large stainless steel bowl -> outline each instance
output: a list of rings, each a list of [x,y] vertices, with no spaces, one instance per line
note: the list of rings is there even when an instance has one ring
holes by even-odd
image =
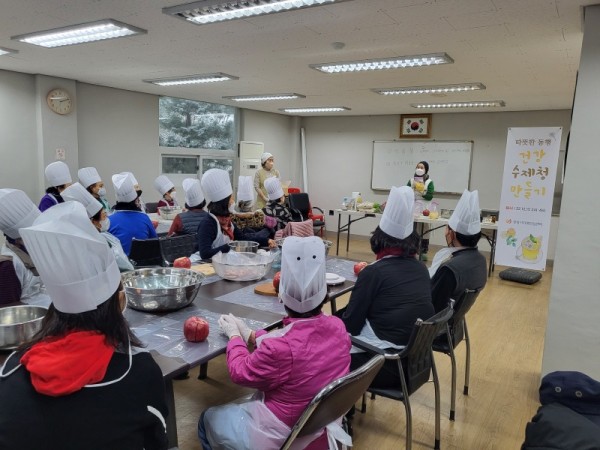
[[[260,243],[252,241],[233,241],[228,244],[231,250],[238,252],[258,253],[257,252]]]
[[[21,305],[1,308],[0,309],[0,349],[4,350],[13,349],[32,338],[35,333],[41,329],[42,321],[47,311],[45,307],[26,305]]]
[[[264,254],[260,254],[244,252],[230,252],[228,253],[218,253],[212,257],[212,264],[216,272],[221,278],[233,281],[247,281],[262,279],[270,269],[273,261],[273,257],[270,253]]]
[[[176,216],[182,212],[182,208],[179,206],[166,206],[158,208],[161,218],[165,219],[166,220],[171,220],[175,219]]]
[[[192,303],[206,275],[191,270],[179,268],[146,268],[123,273],[122,278],[128,306],[136,310],[156,312],[178,310]]]

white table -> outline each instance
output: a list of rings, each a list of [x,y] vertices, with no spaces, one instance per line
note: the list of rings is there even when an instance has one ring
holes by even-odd
[[[148,215],[151,221],[157,221],[158,225],[155,231],[156,231],[157,234],[168,233],[173,222],[173,220],[170,220],[164,219],[157,213],[150,213],[146,215]]]
[[[340,234],[346,231],[346,252],[350,251],[349,250],[350,232],[351,224],[358,221],[368,218],[374,218],[379,220],[383,214],[362,211],[337,209],[338,219],[338,225],[336,245],[336,255],[339,255],[339,248]],[[497,224],[490,222],[481,222],[482,234],[487,240],[490,246],[490,257],[488,271],[488,276],[490,276],[494,270],[494,266],[495,250],[497,234]],[[441,218],[433,219],[423,216],[413,218],[415,223],[421,224],[419,228],[419,235],[421,239],[429,233],[437,229],[444,227],[448,224],[448,219]],[[342,216],[347,217],[346,223],[342,224]],[[430,225],[428,230],[423,226]],[[419,252],[421,251],[419,244]]]

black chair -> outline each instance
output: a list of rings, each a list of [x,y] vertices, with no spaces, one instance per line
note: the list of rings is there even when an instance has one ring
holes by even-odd
[[[466,346],[466,357],[465,380],[463,394],[468,396],[468,392],[470,369],[470,343],[466,320],[466,315],[476,301],[481,289],[475,290],[466,289],[454,305],[454,315],[448,323],[446,333],[443,333],[434,340],[433,347],[433,351],[443,353],[451,357],[452,375],[450,420],[455,421],[455,415],[457,368],[454,350],[464,338]]]
[[[369,387],[368,392],[377,395],[402,402],[405,406],[406,416],[406,449],[410,450],[412,443],[412,418],[409,397],[429,380],[430,374],[432,372],[435,392],[435,440],[434,449],[440,449],[440,404],[439,381],[432,350],[432,345],[435,338],[446,329],[447,324],[453,314],[453,310],[449,307],[425,321],[418,319],[414,326],[407,347],[396,353],[389,353],[389,349],[383,350],[372,346],[361,341],[355,337],[351,337],[353,345],[368,352],[383,355],[389,360],[396,360],[400,377],[400,386],[393,388],[381,388]],[[365,394],[363,397],[361,412],[366,412],[366,405]]]
[[[137,239],[132,240],[129,258],[134,266],[136,268],[145,267],[162,266],[164,265],[159,238],[153,238],[149,239],[145,239],[141,240]]]
[[[158,211],[157,204],[158,206],[158,202],[147,202],[149,203],[145,203],[145,205],[146,213],[150,214],[151,213],[155,213]]]
[[[343,377],[333,381],[323,388],[308,405],[298,420],[292,428],[291,433],[280,449],[288,450],[296,438],[310,435],[319,431],[345,414],[363,394],[383,365],[385,360],[384,356],[377,355],[362,366]]]
[[[318,207],[312,207],[307,193],[291,193],[288,197],[288,204],[294,220],[297,221],[303,221],[309,219],[313,220],[313,226],[316,235],[317,234],[324,238],[325,224],[325,216],[323,210]],[[321,213],[317,215],[313,214],[312,209],[318,210]]]
[[[188,234],[184,235],[159,238],[162,258],[166,265],[171,266],[175,259],[182,257],[188,257],[197,251],[197,240],[195,234]]]

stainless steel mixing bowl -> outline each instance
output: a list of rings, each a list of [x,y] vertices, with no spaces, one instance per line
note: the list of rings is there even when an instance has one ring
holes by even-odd
[[[178,310],[192,303],[206,275],[188,269],[176,268],[146,268],[123,273],[122,278],[128,306],[136,310],[156,312]]]
[[[32,338],[35,333],[41,329],[42,321],[47,311],[45,307],[26,305],[20,305],[8,307],[0,308],[0,349],[6,350],[15,348]]]
[[[260,243],[252,241],[233,241],[228,244],[231,250],[238,252],[257,253],[258,248]]]

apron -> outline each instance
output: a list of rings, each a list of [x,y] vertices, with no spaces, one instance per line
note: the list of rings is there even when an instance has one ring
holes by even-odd
[[[27,255],[19,249],[15,247],[5,243],[0,250],[0,255],[12,258],[13,266],[21,285],[21,302],[33,305],[48,306],[50,303],[50,298],[45,292],[45,288],[40,277],[35,275],[26,265],[21,258],[27,258]]]
[[[218,220],[213,214],[209,213],[209,214],[215,221],[217,225],[217,229],[218,231],[217,236],[213,242],[211,246],[211,248],[217,248],[227,244],[232,240],[222,232],[221,227],[221,226]]]
[[[235,402],[208,409],[204,417],[207,438],[213,450],[275,450],[279,449],[291,432],[291,428],[281,421],[264,403],[264,392],[257,391],[253,396],[240,398]],[[352,446],[352,440],[344,431],[341,426],[341,418],[326,427],[329,445],[329,449],[337,449],[336,439],[347,446]],[[322,429],[315,433],[296,439],[292,445],[290,450],[302,450],[322,434]],[[282,337],[299,321],[294,321],[285,327],[261,336],[256,341],[256,347],[260,346],[261,342],[265,339]]]

